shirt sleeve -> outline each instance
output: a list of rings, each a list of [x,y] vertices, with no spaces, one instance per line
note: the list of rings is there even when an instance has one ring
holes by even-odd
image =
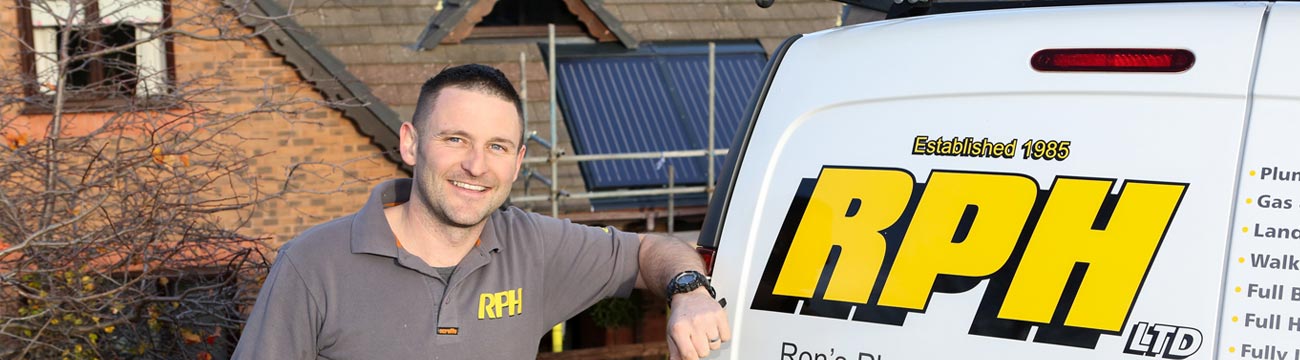
[[[232,359],[315,359],[317,355],[316,341],[320,326],[317,298],[312,293],[294,264],[287,244],[280,251],[259,293],[251,315],[247,321],[233,355]]]
[[[624,232],[608,227],[603,228],[574,224],[566,220],[536,216],[537,234],[546,257],[545,277],[545,324],[549,326],[568,319],[599,301],[609,297],[627,297],[635,285],[638,272],[639,237],[635,234]]]

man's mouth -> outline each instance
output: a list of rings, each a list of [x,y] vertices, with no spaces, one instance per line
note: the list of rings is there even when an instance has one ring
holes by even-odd
[[[452,184],[457,187],[469,190],[479,192],[485,191],[488,188],[484,186],[470,184],[453,180],[450,180]]]

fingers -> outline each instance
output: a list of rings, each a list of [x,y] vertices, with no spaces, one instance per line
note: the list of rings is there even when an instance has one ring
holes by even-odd
[[[719,311],[714,314],[717,318],[716,322],[717,326],[718,334],[715,338],[720,339],[719,345],[723,342],[731,342],[731,331],[726,313],[723,311]]]
[[[668,326],[668,340],[671,359],[696,360],[708,357],[713,351],[721,349],[724,343],[731,340],[731,333],[726,314],[717,301],[707,294],[692,294],[680,295],[674,299]]]
[[[703,356],[707,356],[708,350],[707,340],[702,338],[702,335],[694,335],[695,327],[688,321],[681,321],[670,325],[670,353],[679,355],[679,358],[683,360],[697,360]],[[676,347],[675,351],[672,347]]]
[[[707,336],[709,350],[716,350],[720,349],[724,340],[721,335],[726,325],[705,326],[704,332]]]
[[[693,360],[705,358],[714,350],[720,349],[725,341],[729,341],[730,334],[725,321],[711,321],[714,317],[712,313],[692,321],[678,321],[671,324],[669,340],[670,354],[677,355],[684,360]]]
[[[708,338],[702,334],[706,334],[701,329],[697,329],[690,335],[696,351],[696,357],[694,358],[687,357],[687,359],[696,359],[706,357],[711,352]]]
[[[670,333],[668,337],[667,341],[669,352],[669,360],[681,360],[682,358],[677,346],[673,339]]]

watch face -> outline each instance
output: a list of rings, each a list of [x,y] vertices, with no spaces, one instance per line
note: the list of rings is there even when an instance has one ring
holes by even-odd
[[[688,273],[683,274],[678,278],[677,283],[683,285],[688,285],[693,283],[697,281],[697,275],[694,273]]]

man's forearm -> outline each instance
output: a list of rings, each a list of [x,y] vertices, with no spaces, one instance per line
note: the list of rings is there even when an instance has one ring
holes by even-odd
[[[689,292],[678,294],[669,299],[671,310],[667,325],[668,345],[671,358],[692,360],[707,357],[711,351],[720,349],[723,343],[731,339],[727,316],[720,304],[712,298],[705,288],[701,287]],[[690,244],[676,239],[654,235],[642,234],[639,250],[639,269],[637,287],[649,290],[659,296],[664,296],[668,284],[676,274],[690,270],[704,272],[703,262]]]
[[[639,264],[639,270],[637,282],[637,288],[649,290],[659,296],[663,296],[667,285],[675,275],[688,270],[703,272],[704,268],[703,263],[692,246],[685,242],[674,238],[649,234],[640,234],[641,239],[638,258]]]

